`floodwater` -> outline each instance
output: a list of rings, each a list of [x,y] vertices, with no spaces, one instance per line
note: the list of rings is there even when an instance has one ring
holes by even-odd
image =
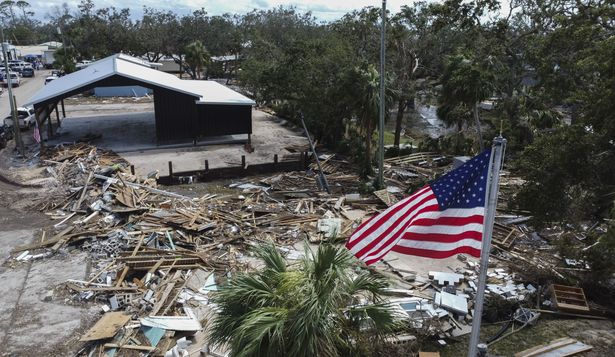
[[[416,108],[416,112],[417,114],[416,119],[416,123],[419,127],[423,127],[420,130],[431,138],[437,138],[444,135],[451,133],[455,128],[447,128],[445,123],[438,117],[437,112],[437,107],[432,105],[425,105],[417,103]]]

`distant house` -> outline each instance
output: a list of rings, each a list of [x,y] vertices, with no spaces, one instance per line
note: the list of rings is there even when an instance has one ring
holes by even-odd
[[[0,52],[0,60],[4,61],[6,55],[8,61],[9,60],[13,60],[18,59],[18,52],[16,47],[8,43],[4,43],[4,44],[3,48],[6,48],[6,54],[2,49]]]

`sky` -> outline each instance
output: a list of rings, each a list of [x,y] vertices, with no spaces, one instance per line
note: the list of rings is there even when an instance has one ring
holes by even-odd
[[[101,8],[111,6],[118,8],[130,8],[132,16],[141,17],[143,5],[163,10],[171,10],[179,14],[187,14],[202,7],[211,15],[220,15],[225,13],[238,14],[244,14],[254,9],[266,9],[282,5],[287,6],[294,6],[301,12],[311,11],[317,19],[327,21],[336,20],[348,12],[368,6],[381,7],[381,1],[375,0],[255,0],[134,0],[128,2],[124,0],[94,0],[96,7]],[[30,0],[35,16],[40,19],[45,19],[45,15],[53,11],[54,6],[61,6],[65,1],[71,8],[76,10],[80,0]],[[393,12],[397,12],[403,4],[410,4],[416,0],[387,0],[387,8]]]

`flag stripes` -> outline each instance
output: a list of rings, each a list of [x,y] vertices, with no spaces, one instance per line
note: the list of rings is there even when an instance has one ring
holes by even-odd
[[[376,262],[381,259],[391,250],[402,253],[434,258],[445,258],[462,252],[479,258],[485,215],[485,197],[490,155],[490,150],[486,150],[459,167],[426,186],[360,225],[347,241],[346,246],[355,256],[369,264]]]

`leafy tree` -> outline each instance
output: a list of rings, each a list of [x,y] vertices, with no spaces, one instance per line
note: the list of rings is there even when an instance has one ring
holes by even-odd
[[[574,222],[600,217],[601,212],[608,211],[613,201],[608,198],[615,184],[615,152],[612,148],[602,152],[600,136],[579,125],[562,127],[538,137],[536,141],[525,149],[516,163],[516,169],[528,180],[514,199],[517,207],[531,212],[535,224],[540,226],[553,222],[568,220]]]
[[[409,26],[406,22],[408,14],[405,16],[401,15],[393,18],[389,33],[389,40],[392,44],[391,48],[394,56],[392,65],[394,74],[392,84],[397,91],[396,99],[397,103],[396,123],[395,127],[394,146],[399,147],[404,114],[408,106],[414,107],[415,88],[414,85],[414,74],[418,68],[419,60],[416,50],[416,43],[417,39],[413,36]]]
[[[55,56],[54,67],[57,69],[63,70],[66,74],[76,71],[76,60],[77,54],[76,50],[72,47],[62,47],[55,51],[54,58]]]
[[[170,11],[163,11],[151,8],[144,7],[144,14],[142,19],[135,25],[137,30],[136,41],[138,52],[152,62],[156,62],[164,55],[172,55],[177,47],[175,36],[179,31],[180,23],[177,15]]]
[[[209,63],[209,54],[202,43],[198,40],[197,40],[186,46],[185,52],[186,54],[185,59],[186,65],[187,63],[188,72],[193,79],[200,79],[203,68],[205,66]]]
[[[372,164],[373,152],[372,147],[374,139],[374,133],[377,127],[379,119],[380,97],[379,88],[380,76],[374,65],[364,64],[355,68],[349,72],[347,86],[351,89],[350,104],[358,120],[359,129],[363,136],[365,148],[365,153],[362,171],[363,175],[370,175],[373,171]],[[385,110],[385,116],[391,106],[396,95],[397,94],[390,84],[390,80],[385,77],[385,96],[384,100]]]
[[[460,118],[457,116],[453,116],[452,113],[461,106],[467,110],[471,110],[474,117],[477,135],[477,139],[481,152],[485,144],[482,138],[478,104],[492,94],[494,78],[491,68],[490,57],[483,61],[461,53],[449,57],[441,78],[442,86],[442,90],[439,99],[440,106],[438,109],[438,115],[445,121],[450,123],[452,118]]]
[[[9,0],[5,0],[1,2],[0,3],[0,8],[2,8],[2,12],[8,15],[10,20],[9,23],[12,27],[13,26],[17,23],[16,18],[14,10],[14,6],[16,5],[15,1]]]
[[[356,273],[352,270],[355,260],[346,249],[326,243],[319,246],[314,254],[306,244],[305,256],[297,267],[290,268],[273,244],[260,247],[255,252],[264,263],[264,267],[259,271],[239,274],[222,286],[213,300],[219,306],[219,312],[213,323],[212,336],[214,343],[228,343],[232,356],[331,356],[365,354],[372,347],[372,342],[389,333],[399,326],[388,307],[379,299],[386,285],[385,281],[364,271]],[[361,303],[366,298],[370,304]]]

